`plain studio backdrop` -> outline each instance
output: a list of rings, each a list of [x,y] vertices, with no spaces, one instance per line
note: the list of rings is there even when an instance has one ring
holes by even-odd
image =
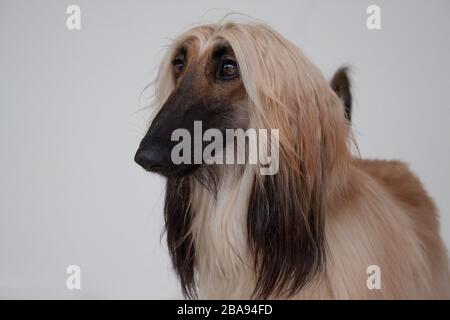
[[[109,1],[0,1],[0,298],[181,298],[177,280],[171,268],[162,233],[164,180],[156,175],[147,173],[133,162],[134,153],[145,131],[149,110],[138,111],[149,101],[139,95],[151,80],[165,48],[176,35],[200,21],[217,21],[229,11],[239,12],[265,21],[301,48],[329,79],[341,64],[352,65],[354,104],[353,126],[362,157],[405,160],[418,175],[440,208],[441,231],[446,242],[450,247],[450,35],[450,1],[293,1]],[[68,30],[66,8],[73,3],[81,8],[81,30]],[[374,3],[381,8],[381,30],[368,30],[366,8]],[[81,290],[67,290],[68,265],[79,265],[82,271]]]

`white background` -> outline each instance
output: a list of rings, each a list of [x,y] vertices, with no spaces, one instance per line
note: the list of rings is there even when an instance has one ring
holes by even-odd
[[[137,112],[146,102],[139,98],[142,89],[148,84],[169,40],[198,21],[216,21],[231,9],[266,21],[301,48],[329,77],[342,63],[353,66],[354,92],[354,127],[362,156],[406,160],[420,177],[441,210],[441,227],[446,243],[450,245],[450,104],[450,1],[228,1],[80,1],[0,1],[0,298],[180,298],[177,280],[171,270],[162,232],[163,179],[146,173],[133,162],[134,153],[145,130],[148,110]],[[66,290],[66,266],[77,263],[82,269],[82,291]],[[69,31],[66,27],[66,7],[71,4],[80,5],[82,12],[82,31]],[[382,31],[369,31],[366,27],[366,9],[371,3],[381,6]]]

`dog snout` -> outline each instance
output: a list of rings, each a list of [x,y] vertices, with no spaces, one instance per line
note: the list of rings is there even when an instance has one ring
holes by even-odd
[[[157,148],[147,148],[143,149],[139,148],[136,153],[135,158],[135,162],[148,171],[156,172],[160,172],[164,170],[166,163],[164,159],[161,151]]]

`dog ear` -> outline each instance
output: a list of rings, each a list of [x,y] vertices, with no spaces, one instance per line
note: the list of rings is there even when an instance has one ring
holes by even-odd
[[[317,179],[308,191],[301,186],[308,182],[302,180],[302,175],[295,175],[280,171],[278,174],[273,176],[261,176],[255,180],[248,210],[247,227],[250,249],[254,259],[254,266],[257,276],[256,287],[253,293],[254,297],[261,299],[265,299],[273,297],[288,297],[297,293],[321,271],[325,260],[324,220],[321,179]]]
[[[309,78],[303,78],[305,83],[299,84],[306,89],[299,95],[295,88],[286,89],[284,94],[275,94],[288,109],[274,108],[280,104],[266,98],[266,108],[273,112],[265,118],[273,121],[260,126],[264,128],[280,128],[279,172],[271,176],[257,175],[254,184],[247,214],[247,233],[250,252],[253,258],[256,277],[256,286],[252,295],[258,298],[276,298],[293,296],[321,274],[326,264],[326,248],[324,227],[327,199],[345,179],[350,156],[348,147],[349,131],[344,115],[342,103],[326,81],[319,75],[314,75],[314,67],[307,70],[312,73]],[[289,88],[288,82],[283,88]]]
[[[192,214],[190,206],[190,183],[189,178],[168,178],[166,184],[164,213],[168,247],[173,266],[179,278],[184,296],[191,298],[197,297],[194,273],[195,248],[192,237],[190,233],[190,229],[192,218]]]
[[[349,72],[349,67],[345,66],[338,69],[334,75],[332,79],[330,84],[332,88],[337,95],[341,100],[344,105],[345,109],[345,115],[348,120],[351,121],[352,105],[351,82],[348,74]]]

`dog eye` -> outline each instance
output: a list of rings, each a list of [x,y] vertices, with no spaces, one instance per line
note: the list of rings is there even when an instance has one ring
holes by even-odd
[[[235,78],[239,73],[238,67],[236,62],[232,60],[225,60],[220,66],[217,73],[217,78],[220,79],[225,80],[229,80]]]
[[[177,56],[172,62],[174,70],[175,76],[178,77],[182,71],[184,67],[185,61],[184,56]]]

